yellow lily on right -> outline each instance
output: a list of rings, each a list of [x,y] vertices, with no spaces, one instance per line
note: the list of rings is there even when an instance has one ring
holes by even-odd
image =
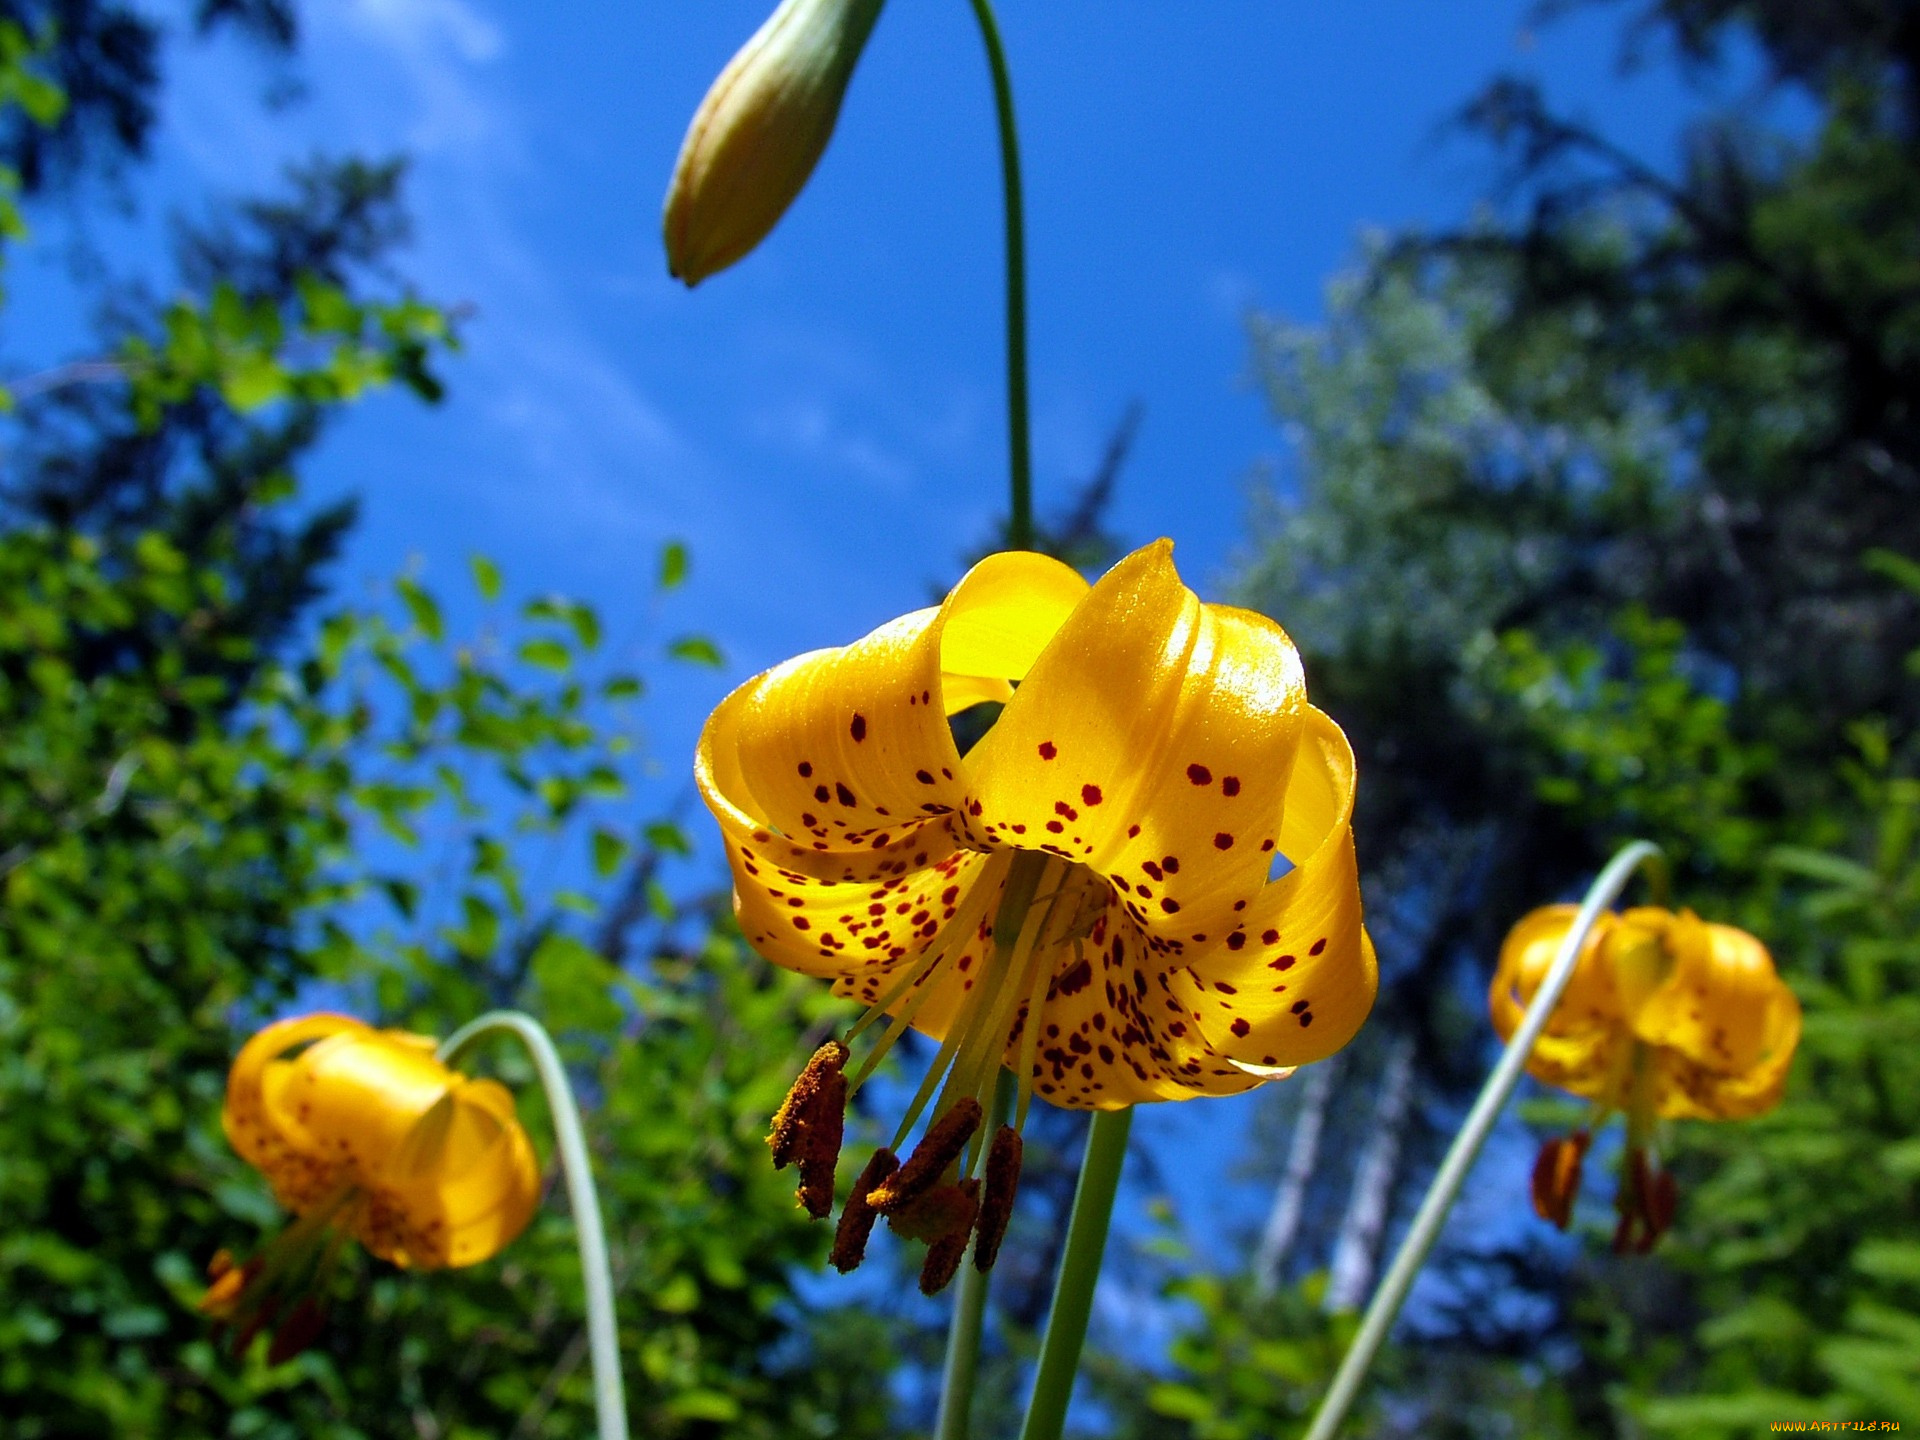
[[[1602,916],[1586,942],[1566,990],[1528,1060],[1528,1072],[1538,1079],[1594,1102],[1596,1123],[1618,1109],[1627,1116],[1628,1138],[1613,1247],[1619,1252],[1646,1253],[1671,1222],[1677,1198],[1672,1174],[1659,1167],[1653,1144],[1656,1123],[1663,1119],[1744,1120],[1776,1106],[1801,1032],[1801,1008],[1760,941],[1738,928],[1701,921],[1693,912],[1646,907]],[[1503,944],[1489,999],[1492,1022],[1504,1041],[1517,1029],[1578,911],[1570,904],[1538,908],[1517,923]],[[1536,1212],[1564,1229],[1570,1218],[1590,1129],[1546,1141],[1535,1164],[1532,1189]]]

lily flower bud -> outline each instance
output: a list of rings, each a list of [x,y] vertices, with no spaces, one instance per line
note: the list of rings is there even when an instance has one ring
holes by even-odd
[[[684,140],[665,202],[664,233],[670,274],[692,286],[743,258],[770,232],[803,187],[829,141],[851,76],[884,0],[785,0],[728,64],[705,96]]]

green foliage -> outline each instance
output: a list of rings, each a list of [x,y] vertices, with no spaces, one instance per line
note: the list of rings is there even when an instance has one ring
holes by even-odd
[[[182,297],[150,316],[124,301],[101,359],[48,371],[21,405],[0,533],[0,1214],[0,1406],[9,1436],[473,1437],[579,1435],[592,1424],[574,1232],[555,1195],[529,1232],[494,1262],[457,1272],[409,1276],[362,1256],[338,1278],[331,1327],[313,1349],[281,1367],[216,1351],[195,1305],[216,1250],[251,1251],[286,1220],[219,1133],[224,1072],[244,1034],[272,1013],[334,1005],[436,1034],[503,1003],[535,1011],[560,1039],[586,1094],[619,1290],[629,1389],[638,1433],[663,1436],[878,1436],[888,1428],[888,1334],[858,1314],[815,1315],[793,1286],[827,1244],[765,1161],[763,1125],[834,1002],[815,986],[767,972],[710,904],[678,908],[659,871],[692,848],[676,825],[636,814],[630,708],[645,686],[603,658],[601,617],[563,596],[508,608],[498,568],[476,558],[479,627],[457,640],[447,605],[414,575],[379,606],[307,613],[350,510],[296,518],[296,464],[339,406],[380,385],[438,396],[428,358],[454,347],[449,317],[408,294],[369,299],[367,272],[401,233],[397,167],[346,161],[296,171],[291,194],[187,235]],[[129,12],[62,3],[67,27],[42,58],[75,100],[51,149],[30,125],[8,147],[34,163],[88,154],[104,126],[137,147],[156,31]],[[0,99],[58,118],[30,74],[21,28],[0,15]],[[200,12],[290,41],[291,13],[274,0],[200,6]],[[535,1088],[522,1056],[484,1057],[524,1097]],[[684,550],[662,560],[663,589],[686,574]],[[539,1102],[521,1111],[549,1154]],[[704,640],[686,658],[719,663]]]
[[[226,282],[217,283],[205,305],[179,300],[165,310],[160,343],[135,334],[123,342],[122,362],[130,384],[132,411],[144,431],[156,430],[165,412],[206,386],[237,412],[246,413],[283,400],[308,405],[334,405],[355,399],[369,389],[399,381],[427,400],[439,399],[442,387],[426,367],[432,349],[455,344],[446,314],[414,299],[383,303],[358,303],[342,288],[309,273],[298,276],[291,305],[281,305],[272,296],[250,299]]]
[[[216,1355],[193,1308],[203,1264],[221,1245],[245,1252],[281,1222],[262,1184],[228,1153],[216,1121],[234,1025],[327,981],[392,1022],[439,1032],[499,1002],[531,1008],[564,1040],[596,1100],[591,1119],[621,1290],[635,1411],[646,1434],[879,1434],[885,1421],[885,1339],[844,1316],[820,1336],[837,1368],[824,1368],[796,1322],[792,1267],[817,1261],[826,1237],[794,1211],[789,1183],[767,1166],[760,1134],[828,998],[814,986],[768,973],[731,934],[690,916],[699,941],[625,966],[630,926],[585,893],[535,886],[525,868],[536,858],[589,886],[624,860],[643,876],[685,839],[663,822],[630,836],[611,824],[635,763],[599,693],[623,677],[584,678],[598,623],[579,605],[544,599],[510,628],[450,646],[436,600],[413,580],[400,584],[395,612],[339,613],[320,625],[311,655],[255,667],[245,688],[196,672],[178,647],[144,665],[84,677],[72,659],[95,636],[157,609],[190,634],[194,615],[224,600],[220,575],[193,569],[159,536],[135,548],[145,563],[124,577],[102,574],[99,549],[83,539],[18,531],[0,539],[0,867],[5,903],[0,912],[0,1201],[10,1221],[0,1252],[0,1401],[33,1435],[246,1435],[576,1434],[590,1423],[577,1269],[569,1223],[552,1210],[500,1260],[459,1275],[402,1276],[365,1261],[335,1295],[336,1323],[316,1350],[276,1372]],[[553,670],[513,659],[538,639],[567,659]],[[532,1077],[510,1052],[498,1070],[526,1094]]]
[[[1158,1373],[1101,1356],[1091,1365],[1089,1377],[1099,1395],[1117,1405],[1123,1418],[1115,1440],[1276,1440],[1301,1434],[1358,1324],[1354,1315],[1330,1315],[1324,1310],[1325,1273],[1269,1295],[1258,1294],[1249,1278],[1213,1275],[1183,1268],[1163,1281],[1159,1297],[1192,1318],[1169,1349],[1170,1372]],[[1177,1244],[1164,1259],[1180,1260]]]

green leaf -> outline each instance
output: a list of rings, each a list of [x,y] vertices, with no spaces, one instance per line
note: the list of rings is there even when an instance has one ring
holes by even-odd
[[[671,821],[657,821],[647,825],[643,832],[647,844],[656,850],[682,857],[692,856],[693,848],[683,829]]]
[[[603,878],[610,876],[617,870],[628,852],[627,842],[615,832],[605,828],[597,828],[593,833],[591,842],[593,863],[596,873]]]
[[[725,661],[721,651],[710,639],[702,636],[685,636],[669,644],[668,653],[671,658],[713,668],[724,667]]]
[[[438,641],[444,638],[445,630],[443,614],[436,600],[421,586],[409,578],[403,577],[396,581],[396,587],[414,623],[429,640]]]
[[[518,647],[517,654],[522,661],[557,674],[564,674],[571,670],[573,662],[572,651],[562,642],[548,637],[540,637],[525,641]]]
[[[472,576],[477,589],[483,599],[490,602],[498,599],[502,589],[502,575],[497,565],[485,555],[475,554],[469,560]]]
[[[683,542],[676,540],[663,545],[660,556],[658,582],[662,591],[671,591],[685,582],[689,572],[689,557],[687,549]]]

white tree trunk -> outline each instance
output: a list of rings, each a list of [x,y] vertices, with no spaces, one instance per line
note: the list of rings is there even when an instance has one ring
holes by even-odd
[[[1374,1270],[1387,1220],[1411,1098],[1414,1052],[1411,1038],[1402,1034],[1393,1041],[1382,1074],[1371,1130],[1355,1172],[1351,1200],[1336,1241],[1325,1304],[1329,1311],[1356,1310],[1365,1303],[1372,1287]]]
[[[1278,1286],[1284,1262],[1298,1234],[1304,1209],[1305,1193],[1317,1164],[1320,1141],[1334,1086],[1339,1055],[1309,1066],[1288,1146],[1287,1160],[1253,1265],[1257,1292],[1263,1296],[1272,1294]]]

